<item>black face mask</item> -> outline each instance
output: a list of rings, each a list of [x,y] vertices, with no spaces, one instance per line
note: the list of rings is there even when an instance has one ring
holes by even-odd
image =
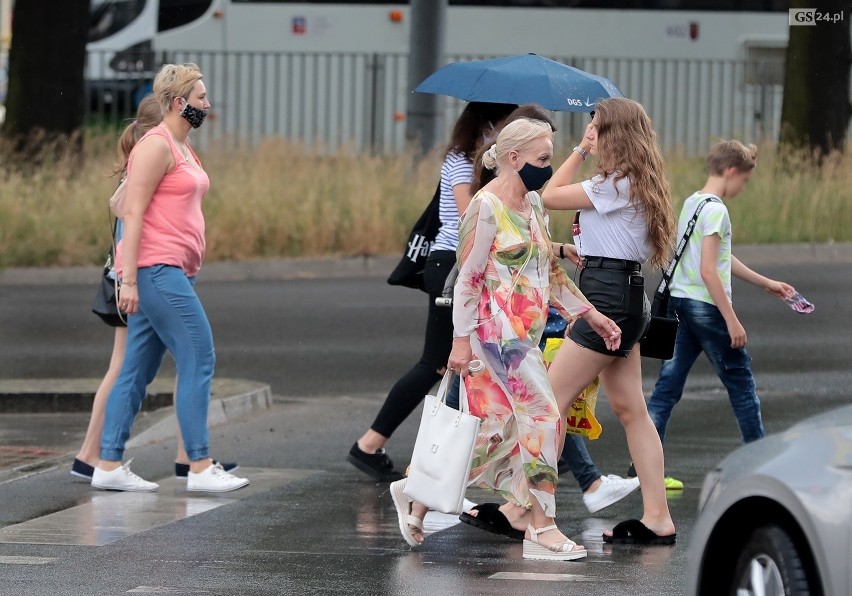
[[[180,115],[189,122],[192,127],[196,129],[200,127],[207,115],[209,111],[197,108],[187,103],[181,110]]]
[[[523,167],[518,172],[522,182],[528,191],[536,191],[543,187],[544,185],[552,176],[553,171],[551,166],[539,167],[533,165],[529,163],[525,163]]]

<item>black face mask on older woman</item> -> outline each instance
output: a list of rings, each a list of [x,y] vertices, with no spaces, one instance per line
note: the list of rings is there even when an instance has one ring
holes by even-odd
[[[208,114],[208,110],[203,110],[186,103],[184,107],[181,110],[180,115],[189,122],[192,127],[196,129],[199,128]]]
[[[529,163],[525,163],[518,173],[522,182],[528,191],[536,191],[542,188],[547,181],[552,177],[553,171],[550,165],[542,167],[535,166]]]

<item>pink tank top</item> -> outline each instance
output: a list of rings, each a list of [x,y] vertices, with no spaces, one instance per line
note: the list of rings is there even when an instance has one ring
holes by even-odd
[[[206,248],[205,223],[201,208],[202,200],[209,187],[209,178],[204,171],[193,166],[179,153],[170,133],[163,123],[144,134],[140,142],[151,135],[161,135],[169,143],[175,163],[174,169],[162,178],[143,217],[142,229],[137,267],[160,265],[172,265],[180,268],[189,276],[195,276],[201,267]],[[119,276],[122,271],[122,242],[117,248],[117,261]],[[132,175],[133,150],[128,161],[128,176]],[[200,161],[193,150],[192,154],[200,166]]]

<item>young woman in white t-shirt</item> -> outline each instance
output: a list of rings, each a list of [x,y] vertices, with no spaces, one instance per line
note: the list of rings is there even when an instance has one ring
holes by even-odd
[[[616,322],[622,331],[621,343],[617,351],[610,351],[582,319],[571,326],[567,340],[557,353],[549,373],[563,417],[572,402],[589,383],[599,375],[613,409],[624,427],[630,452],[640,480],[644,507],[642,519],[623,522],[602,537],[606,543],[672,544],[675,540],[675,528],[668,509],[664,486],[662,445],[647,411],[643,393],[638,341],[646,329],[650,316],[641,268],[646,261],[661,267],[667,263],[675,225],[669,189],[651,121],[640,104],[625,98],[611,98],[599,102],[581,143],[557,171],[543,194],[544,205],[550,209],[579,210],[574,223],[574,242],[582,265],[578,288],[598,310]],[[580,183],[572,183],[588,154],[598,157],[597,175]]]

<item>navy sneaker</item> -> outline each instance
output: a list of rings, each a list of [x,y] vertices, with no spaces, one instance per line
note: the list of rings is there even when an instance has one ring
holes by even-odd
[[[175,475],[177,479],[187,480],[190,469],[189,464],[185,464],[175,463]],[[225,472],[232,472],[238,469],[239,465],[236,463],[221,463],[213,459],[213,465],[220,464]]]
[[[405,475],[394,469],[393,464],[384,449],[378,449],[375,454],[369,454],[361,451],[356,441],[353,445],[347,458],[348,462],[378,482],[392,482],[403,479]]]
[[[84,462],[80,460],[75,458],[73,463],[72,468],[70,473],[74,476],[91,480],[93,476],[94,472],[94,467],[89,465]]]

